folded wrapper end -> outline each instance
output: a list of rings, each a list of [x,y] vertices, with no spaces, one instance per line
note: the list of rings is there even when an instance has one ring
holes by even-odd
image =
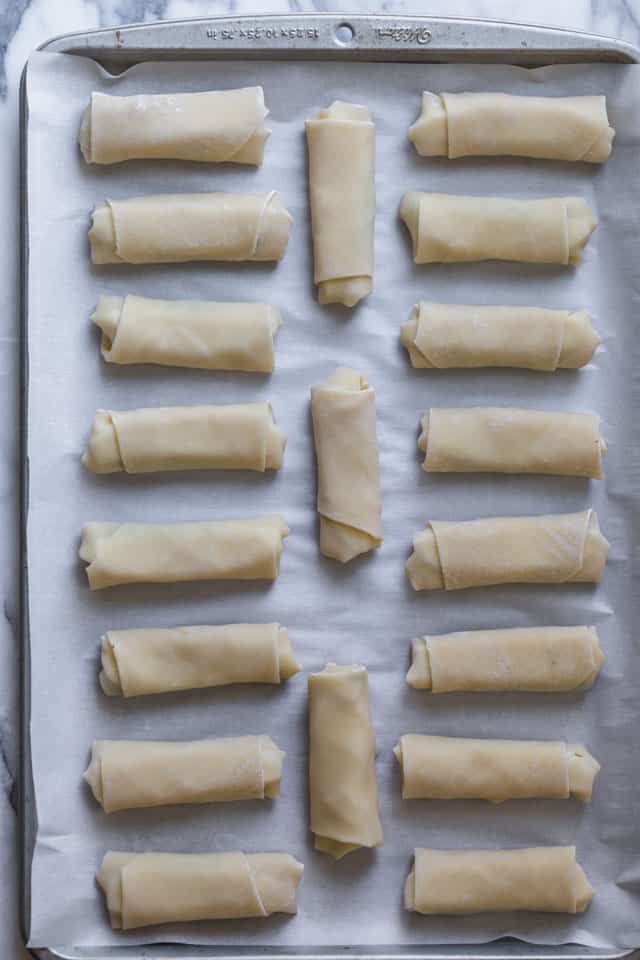
[[[108,696],[121,696],[125,695],[123,690],[116,657],[112,641],[108,633],[101,638],[101,669],[99,673],[99,680],[100,686],[104,694]]]
[[[79,135],[79,146],[84,159],[88,163],[93,162],[91,141],[92,127],[91,119],[92,115],[92,104],[93,94],[88,104],[83,113],[82,118]]]
[[[411,237],[414,262],[416,257],[419,235],[420,193],[415,191],[408,191],[403,197],[400,207],[399,213],[407,228]]]
[[[598,219],[583,198],[569,197],[566,200],[566,210],[569,252],[569,264],[576,265],[581,262],[584,249],[588,241],[598,224]]]
[[[444,589],[445,585],[442,568],[435,535],[431,527],[427,526],[425,530],[419,532],[414,538],[413,543],[414,549],[405,566],[406,573],[414,590],[423,590]]]
[[[91,756],[89,764],[82,777],[89,786],[96,801],[103,807],[103,788],[101,764],[101,750],[99,741],[94,741],[91,750]]]
[[[88,236],[90,245],[92,262],[97,265],[121,261],[117,251],[117,240],[112,212],[109,199],[97,205],[92,212],[92,224]]]
[[[264,789],[264,797],[272,799],[279,797],[282,772],[283,760],[286,755],[284,751],[280,750],[272,739],[268,736],[264,735],[259,737],[260,753],[263,771]]]
[[[272,131],[263,124],[255,130],[249,139],[233,156],[233,162],[256,166],[262,165],[266,143]]]
[[[81,459],[82,464],[91,471],[97,474],[109,474],[122,471],[124,467],[121,456],[116,431],[110,413],[100,409],[95,414],[87,447]]]
[[[574,579],[579,582],[589,582],[596,583],[602,581],[610,544],[600,530],[597,514],[594,510],[589,510],[584,547],[582,569]]]
[[[261,854],[249,855],[250,868],[262,904],[267,915],[278,913],[297,914],[296,892],[304,874],[304,865],[289,854],[281,854],[275,866],[273,854]]]
[[[594,668],[592,672],[577,689],[580,690],[587,690],[592,687],[596,679],[605,660],[604,654],[600,646],[598,634],[595,627],[589,627],[592,639],[592,651]]]
[[[400,339],[401,343],[408,351],[410,362],[414,368],[431,368],[434,366],[430,361],[416,346],[415,341],[418,331],[420,308],[420,304],[416,303],[413,307],[408,321],[402,324],[400,330]]]
[[[373,288],[371,277],[361,276],[329,280],[318,282],[318,302],[322,305],[339,303],[347,307],[354,307],[361,300],[370,294]]]
[[[359,556],[379,547],[383,541],[379,538],[375,538],[366,532],[321,516],[320,521],[320,534],[319,543],[321,555],[334,559],[342,563],[347,563]]]
[[[271,469],[276,470],[281,469],[288,436],[276,426],[270,403],[269,406],[270,424],[267,434],[265,456],[265,470]]]
[[[595,780],[601,768],[597,761],[582,744],[567,744],[569,791],[570,795],[586,803],[591,800]]]
[[[125,297],[102,295],[89,319],[99,327],[102,333],[101,344],[101,351],[104,358],[108,360],[116,337],[125,301]]]
[[[285,207],[281,199],[276,191],[271,191],[267,198],[258,223],[254,253],[251,259],[255,261],[280,261],[284,256],[287,248],[293,217]]]
[[[413,143],[418,154],[423,157],[448,156],[448,126],[447,115],[441,95],[425,91],[422,95],[421,113],[408,132],[408,139]]]
[[[587,877],[586,873],[576,860],[575,867],[576,899],[576,913],[584,913],[589,906],[593,898],[595,892]]]
[[[346,843],[335,839],[317,835],[315,836],[314,848],[319,852],[325,853],[333,857],[336,861],[341,859],[350,853],[358,849],[363,849],[363,845]]]
[[[583,367],[591,360],[596,349],[602,341],[597,331],[593,326],[589,313],[585,310],[581,310],[570,313],[565,321],[562,344],[557,364],[558,367],[563,368],[575,369]]]
[[[432,689],[432,678],[430,664],[430,658],[426,637],[419,637],[412,640],[412,661],[406,676],[406,680],[407,684],[415,689]]]
[[[404,906],[407,911],[415,911],[415,866],[412,867],[406,879],[404,887]]]
[[[301,670],[300,665],[296,659],[287,629],[280,626],[278,629],[278,638],[277,638],[279,658],[279,667],[280,681],[286,681]]]

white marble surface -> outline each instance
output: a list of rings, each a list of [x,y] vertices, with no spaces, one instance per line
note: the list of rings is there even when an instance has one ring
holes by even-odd
[[[18,927],[16,818],[13,806],[13,786],[17,765],[18,641],[13,629],[17,599],[17,452],[16,431],[18,296],[18,88],[21,71],[30,51],[55,34],[144,20],[266,12],[379,12],[412,14],[427,12],[418,0],[388,0],[384,2],[313,0],[201,0],[0,0],[0,222],[6,231],[0,249],[0,408],[5,412],[0,421],[0,528],[3,532],[0,551],[4,617],[0,621],[0,956],[5,960],[25,956]],[[640,0],[429,0],[428,13],[432,16],[469,16],[537,23],[615,36],[640,45]]]

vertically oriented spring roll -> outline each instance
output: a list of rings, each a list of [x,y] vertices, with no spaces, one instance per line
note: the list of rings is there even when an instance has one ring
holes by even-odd
[[[270,404],[262,402],[216,406],[192,406],[149,408],[127,411],[98,410],[94,418],[92,429],[82,463],[95,473],[104,474],[123,471],[130,473],[199,469],[240,469],[260,471],[281,469],[286,437],[275,424]]]
[[[375,393],[363,374],[347,368],[338,368],[332,375],[311,389],[311,405],[318,472],[317,508],[320,515],[320,549],[323,554],[344,563],[380,545],[382,541],[380,481],[376,432]]]
[[[514,156],[601,163],[609,157],[615,132],[609,124],[605,96],[525,96],[483,92],[441,93],[423,92],[420,118],[410,127],[408,136],[421,156],[445,156],[451,159],[468,156]]]
[[[416,848],[413,867],[405,884],[405,909],[425,914],[468,914],[505,911],[536,911],[574,914],[584,912],[591,902],[594,892],[581,866],[577,863],[575,846],[485,850],[440,850]]]
[[[309,163],[309,182],[314,253],[314,279],[318,287],[318,299],[321,304],[339,302],[351,308],[372,291],[375,204],[375,128],[368,107],[336,100],[329,108],[322,110],[312,119],[306,122]]]
[[[125,930],[161,923],[263,917],[279,912],[296,914],[296,891],[303,874],[303,865],[287,854],[229,852],[204,854],[142,853],[108,851],[97,874],[97,881],[104,892],[112,928]]]
[[[239,580],[275,579],[278,574],[283,539],[289,534],[286,522],[279,514],[223,521],[208,521],[181,523],[132,523],[92,522],[83,526],[79,557],[88,564],[86,572],[91,590],[129,583],[162,583],[195,580]]]
[[[376,748],[369,699],[367,669],[361,665],[339,666],[329,663],[322,671],[308,676],[310,741],[309,751],[310,827],[315,836],[315,848],[338,859],[359,848],[380,846],[384,840],[378,812],[375,761]]]
[[[593,684],[604,661],[596,629],[591,626],[555,627],[551,626],[462,632],[415,638],[412,643],[412,662],[406,678],[408,684],[417,689],[430,690],[434,693],[490,691],[568,692],[589,689]]]
[[[267,114],[262,86],[256,86],[229,90],[165,94],[140,94],[129,96],[112,96],[93,91],[83,116],[79,139],[82,153],[87,163],[110,164],[132,159],[176,159],[206,162],[231,162],[257,165],[262,162],[265,142],[271,132],[263,125]]]
[[[596,513],[589,509],[578,513],[528,517],[499,517],[468,521],[433,521],[413,538],[413,551],[406,565],[406,572],[414,589],[444,589],[449,590],[506,583],[535,583],[598,582],[603,574],[609,544],[600,531]]]
[[[526,410],[512,407],[475,407],[471,408],[433,408],[422,417],[418,447],[425,455],[423,469],[427,472],[492,472],[541,474],[595,478],[601,478],[601,457],[605,448],[599,432],[599,417],[588,414]]]
[[[102,330],[101,351],[105,361],[120,364],[147,363],[181,367],[252,372],[271,372],[274,367],[274,350],[273,339],[282,322],[279,311],[271,305],[259,303],[222,303],[195,301],[170,301],[127,295],[126,297],[101,296],[91,319]]]
[[[577,197],[553,197],[531,200],[513,198],[465,196],[410,191],[404,195],[399,212],[411,235],[415,263],[460,262],[491,260],[550,263],[566,265],[580,263],[585,245],[598,222],[584,199]]]
[[[401,328],[401,341],[408,351],[412,365],[417,368],[432,369],[491,367],[512,367],[552,372],[560,368],[579,368],[588,363],[600,341],[587,312],[543,309],[535,307],[483,306],[420,302],[414,306],[410,318]]]
[[[196,261],[269,261],[282,259],[286,250],[292,218],[275,191],[267,193],[221,193],[171,194],[105,201],[94,208],[89,236],[92,262],[98,264],[122,262],[136,264]]]
[[[239,737],[182,742],[97,740],[93,744],[90,764],[84,775],[96,800],[107,813],[133,808],[192,803],[203,803],[272,798],[279,796],[282,765],[284,754],[268,736],[243,736]]]
[[[497,803],[512,799],[568,799],[573,796],[585,802],[589,801],[600,766],[583,745],[554,741],[528,741],[473,739],[412,734],[405,734],[393,750],[402,770],[402,799],[482,799]]]
[[[189,689],[223,686],[238,683],[265,683],[278,684],[300,671],[286,629],[276,623],[255,624],[240,623],[218,626],[188,626],[169,628],[146,628],[109,631],[102,637],[100,683],[105,694],[112,696],[121,695],[127,697]]]

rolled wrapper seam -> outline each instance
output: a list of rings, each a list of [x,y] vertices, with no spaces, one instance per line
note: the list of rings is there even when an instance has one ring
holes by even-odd
[[[126,697],[239,683],[281,683],[299,671],[287,630],[276,623],[268,624],[235,624],[216,626],[190,626],[170,628],[150,628],[110,631],[102,638],[100,684],[105,694],[112,696],[121,695]]]
[[[579,513],[532,517],[501,517],[459,522],[433,521],[414,538],[414,550],[406,564],[406,572],[414,589],[443,589],[450,590],[507,583],[533,583],[598,582],[603,574],[609,544],[600,531],[595,512],[590,509]]]
[[[263,122],[269,112],[265,106],[262,86],[254,86],[232,90],[169,94],[139,94],[131,96],[110,96],[94,91],[83,116],[79,140],[82,153],[87,163],[108,164],[134,159],[177,159],[204,162],[232,162],[259,165],[262,161],[265,143],[270,133]]]
[[[273,579],[278,575],[283,538],[289,534],[283,517],[275,515],[235,520],[161,524],[94,522],[83,526],[79,557],[88,564],[86,572],[91,590],[127,583],[162,583],[194,580]]]
[[[587,910],[594,892],[581,866],[577,863],[575,846],[487,850],[440,850],[416,848],[413,867],[405,884],[405,909],[429,915],[446,914],[458,915],[519,910],[575,914]]]
[[[615,132],[609,124],[605,96],[552,97],[548,96],[522,96],[499,93],[435,93],[423,92],[421,114],[409,131],[409,137],[421,156],[446,156],[450,159],[468,156],[519,156],[570,161],[602,163],[609,157]]]
[[[590,626],[570,627],[535,627],[463,632],[415,638],[412,644],[412,662],[406,677],[407,683],[414,688],[431,690],[435,693],[520,690],[538,692],[565,692],[585,690],[592,686],[604,660],[595,628]]]
[[[104,892],[112,928],[125,930],[162,923],[264,917],[277,912],[296,914],[296,891],[303,874],[303,865],[287,854],[277,853],[246,854],[241,852],[198,854],[109,852],[105,856],[96,878]]]
[[[339,302],[351,308],[372,290],[375,205],[374,167],[375,163],[375,129],[369,109],[365,106],[337,101],[327,109],[320,111],[316,117],[306,122],[309,162],[309,182],[314,253],[314,280],[318,287],[318,299],[321,304]]]
[[[280,469],[287,437],[276,427],[270,404],[257,402],[216,406],[192,406],[151,408],[127,411],[97,410],[82,463],[89,469],[99,474],[123,471],[130,473],[196,469],[245,469],[263,472],[268,469]]]
[[[402,200],[400,214],[411,236],[415,263],[460,262],[491,260],[550,263],[566,265],[579,263],[586,244],[598,221],[584,199],[577,197],[552,197],[530,200],[512,198],[464,196],[430,193],[407,192]]]
[[[96,264],[125,262],[134,264],[199,261],[269,261],[282,259],[286,250],[292,218],[275,191],[266,194],[248,193],[217,193],[179,194],[137,197],[124,200],[107,200],[94,208],[89,236],[92,260]]]
[[[401,737],[393,751],[402,771],[402,799],[479,799],[497,803],[512,799],[567,799],[574,797],[585,802],[591,799],[594,782],[600,767],[584,746],[556,741],[526,741],[477,739],[408,734]]]
[[[96,800],[107,814],[124,809],[191,803],[204,803],[272,798],[279,796],[282,763],[284,754],[268,736],[246,736],[242,737],[183,742],[98,740],[94,742],[89,766],[83,775]]]
[[[128,295],[124,297],[101,296],[91,319],[102,330],[101,351],[105,361],[121,364],[148,363],[216,370],[236,370],[248,372],[272,372],[274,365],[273,339],[282,322],[279,311],[270,305],[257,303],[222,303],[195,301],[167,301]]]
[[[420,302],[414,306],[410,318],[401,328],[401,341],[408,351],[412,365],[417,368],[433,369],[492,367],[511,367],[553,372],[560,368],[576,369],[588,363],[600,341],[585,310],[571,312],[530,307],[480,306]]]

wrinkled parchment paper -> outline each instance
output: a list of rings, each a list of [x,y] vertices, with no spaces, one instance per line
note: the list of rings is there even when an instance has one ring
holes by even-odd
[[[89,60],[39,52],[29,62],[29,419],[30,499],[28,530],[32,671],[32,744],[38,830],[32,874],[31,945],[107,945],[162,940],[254,946],[406,945],[483,942],[507,933],[537,943],[622,948],[640,944],[640,660],[633,622],[632,521],[637,502],[638,452],[632,397],[640,291],[640,67],[580,66],[527,71],[519,68],[317,63],[164,63],[139,66],[114,79]],[[106,848],[168,851],[287,850],[306,863],[297,917],[148,929],[126,934],[112,933],[93,874]],[[286,259],[278,266],[211,264],[91,267],[87,238],[90,208],[98,201],[148,193],[277,188],[295,218]],[[413,535],[429,519],[572,511],[594,505],[612,547],[603,585],[525,586],[414,594],[403,572]],[[262,168],[155,162],[87,168],[75,142],[82,112],[92,89],[118,93],[222,88],[263,83],[272,131]],[[616,139],[609,164],[598,166],[515,160],[428,161],[418,158],[405,136],[425,89],[562,94],[606,93]],[[95,408],[244,401],[269,399],[289,439],[282,472],[265,475],[220,472],[95,477],[79,463]],[[281,510],[290,524],[279,580],[272,585],[208,583],[120,588],[90,594],[77,552],[81,524],[87,520],[174,521],[250,515]],[[81,780],[93,738],[198,738],[268,732],[286,752],[281,799],[272,802],[188,806],[104,815]],[[375,291],[356,311],[318,306],[312,276],[303,122],[335,98],[369,103],[377,126],[377,205]],[[601,220],[579,268],[490,263],[415,267],[396,208],[407,188],[460,193],[585,196]],[[367,664],[378,747],[378,777],[385,846],[374,852],[361,851],[338,863],[314,852],[306,818],[306,674],[329,660]],[[235,687],[135,699],[106,699],[96,682],[100,633],[110,628],[244,621],[279,621],[287,626],[305,671],[280,688]],[[286,320],[277,338],[277,368],[272,377],[103,364],[96,330],[87,320],[100,292],[160,297],[273,301]],[[514,476],[429,476],[422,472],[416,444],[419,417],[429,406],[502,404],[600,413],[608,449],[603,482]],[[584,741],[603,765],[591,806],[569,802],[403,802],[392,747],[403,732]],[[433,697],[405,685],[410,640],[416,635],[477,627],[597,623],[607,660],[595,690],[585,695],[452,695]],[[414,372],[398,339],[400,325],[418,298],[447,302],[525,304],[591,310],[604,341],[588,369],[550,374],[516,371]],[[402,910],[402,889],[414,846],[471,847],[573,843],[597,893],[591,909],[581,917],[522,915],[426,918]],[[380,550],[345,567],[319,557],[308,389],[340,363],[362,369],[376,389],[385,540]]]

